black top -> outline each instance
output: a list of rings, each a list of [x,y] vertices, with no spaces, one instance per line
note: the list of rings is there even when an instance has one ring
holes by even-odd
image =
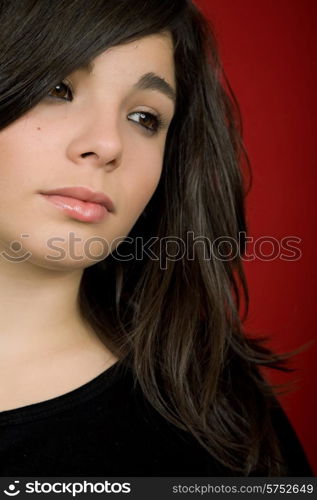
[[[178,429],[160,416],[146,401],[139,388],[134,389],[132,372],[118,361],[97,377],[78,388],[61,396],[12,410],[0,412],[0,476],[37,476],[41,477],[60,476],[126,476],[130,477],[151,476],[183,477],[226,476],[232,475],[212,458],[190,435]],[[312,476],[303,451],[284,413],[280,410],[276,417],[276,428],[282,442],[288,466],[288,476]]]

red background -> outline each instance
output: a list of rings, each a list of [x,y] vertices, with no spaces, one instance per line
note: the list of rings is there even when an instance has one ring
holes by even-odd
[[[317,166],[315,121],[317,114],[317,74],[316,70],[317,48],[317,1],[311,0],[196,0],[197,4],[214,26],[225,70],[240,104],[243,119],[245,143],[250,157],[253,173],[253,186],[247,200],[247,213],[250,237],[273,236],[279,241],[284,237],[293,236],[300,238],[301,257],[296,262],[277,259],[264,261],[258,258],[245,265],[251,297],[249,318],[245,325],[248,331],[257,335],[268,335],[271,339],[269,344],[276,352],[288,352],[315,338],[315,343],[305,351],[292,359],[291,366],[297,369],[290,375],[272,374],[272,380],[277,383],[296,380],[295,388],[280,400],[300,439],[317,476],[316,377],[317,348],[315,319],[317,271],[314,253],[317,214],[316,203],[317,193],[316,172]],[[263,246],[263,253],[269,254],[272,248]]]

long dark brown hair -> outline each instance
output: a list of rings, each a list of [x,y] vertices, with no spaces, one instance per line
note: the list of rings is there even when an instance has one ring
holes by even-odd
[[[147,399],[162,416],[197,439],[201,445],[233,475],[279,475],[283,473],[280,453],[271,418],[272,391],[261,375],[259,366],[279,367],[279,361],[258,341],[252,340],[243,332],[240,309],[240,298],[248,309],[248,293],[241,258],[245,249],[245,212],[246,178],[241,167],[248,164],[242,138],[239,110],[219,60],[216,41],[211,28],[195,5],[189,0],[52,0],[0,0],[0,63],[0,127],[4,128],[38,103],[54,85],[110,47],[161,32],[170,32],[173,38],[177,88],[176,111],[167,136],[162,176],[156,191],[125,241],[108,257],[84,270],[78,297],[82,315],[91,325],[107,347],[123,362],[130,366]],[[224,259],[210,247],[188,238],[189,233],[212,243],[221,239],[238,242],[238,252]],[[139,237],[145,241],[157,238],[150,250],[161,257],[157,260],[145,252],[142,259],[120,259],[118,254],[131,254],[131,241]],[[186,241],[186,258],[172,259],[165,244],[167,237],[171,238],[170,244]]]

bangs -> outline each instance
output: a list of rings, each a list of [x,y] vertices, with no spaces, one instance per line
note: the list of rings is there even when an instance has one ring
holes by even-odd
[[[88,63],[102,52],[113,46],[126,43],[162,31],[175,31],[181,20],[181,15],[187,3],[185,0],[147,0],[135,0],[131,6],[131,0],[94,0],[87,4],[86,0],[62,0],[54,2],[50,0],[39,1],[23,0],[19,2],[6,1],[1,16],[0,91],[0,128],[4,127],[37,104],[50,89],[69,74]]]

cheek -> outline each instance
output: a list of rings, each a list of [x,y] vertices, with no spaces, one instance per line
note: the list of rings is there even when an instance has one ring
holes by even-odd
[[[154,193],[160,180],[162,172],[164,149],[164,147],[160,145],[156,145],[156,147],[149,148],[144,148],[142,156],[141,154],[127,162],[125,171],[122,170],[122,185],[125,186],[124,191],[125,193],[123,201],[126,207],[128,207],[136,213],[141,213]]]
[[[61,122],[57,124],[51,119],[42,116],[37,108],[34,108],[18,119],[6,128],[0,132],[0,158],[4,155],[13,162],[19,159],[21,166],[27,164],[34,164],[34,169],[36,164],[34,160],[41,157],[41,161],[49,155],[61,149],[61,140],[66,134],[69,128],[67,123]],[[43,172],[43,164],[39,169]]]
[[[42,143],[41,136],[34,122],[27,116],[23,116],[5,129],[0,132],[0,165],[2,177],[4,173],[13,176],[17,175],[26,177],[27,175],[32,173],[32,170],[36,170],[37,164],[36,160],[41,157]],[[39,166],[37,169],[43,171],[43,166]]]
[[[28,170],[24,166],[25,159],[27,155],[27,146],[22,136],[12,128],[3,130],[0,134],[0,188],[2,195],[0,205],[4,204],[6,199],[14,198],[21,190],[21,185],[23,186],[27,182]]]

